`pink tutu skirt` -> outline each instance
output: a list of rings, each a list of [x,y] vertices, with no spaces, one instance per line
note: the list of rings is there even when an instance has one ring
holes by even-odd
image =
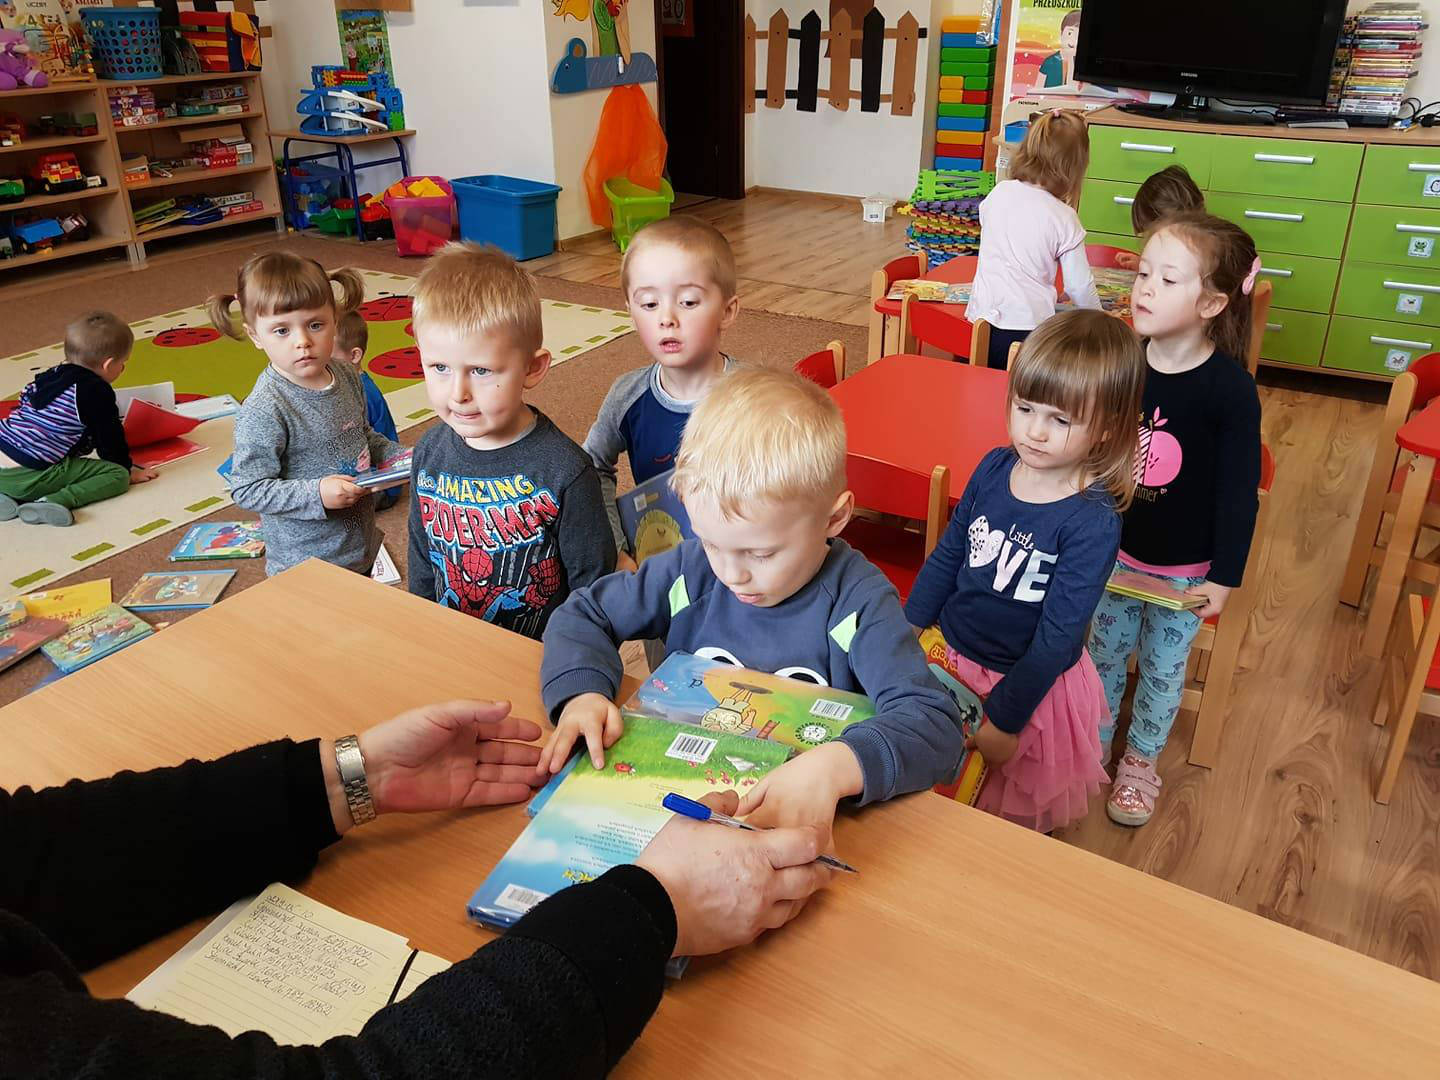
[[[1109,778],[1101,762],[1099,728],[1110,715],[1103,686],[1086,650],[1078,662],[1062,674],[1037,707],[1026,727],[1020,732],[1018,748],[1008,762],[989,770],[975,803],[976,807],[1031,829],[1048,832],[1082,819],[1088,811],[1089,801]],[[984,699],[1003,675],[983,667],[946,646],[943,668]]]

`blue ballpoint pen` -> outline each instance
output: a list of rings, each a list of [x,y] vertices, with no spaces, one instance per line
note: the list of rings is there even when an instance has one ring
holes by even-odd
[[[673,792],[665,795],[661,806],[675,813],[702,822],[711,822],[729,827],[752,831],[763,831],[754,826],[714,810],[702,803]],[[851,873],[859,873],[856,868],[830,855],[820,854],[815,861],[838,870]]]

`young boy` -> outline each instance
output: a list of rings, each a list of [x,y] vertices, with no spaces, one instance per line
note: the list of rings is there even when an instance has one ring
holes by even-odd
[[[622,261],[621,282],[638,335],[654,363],[621,376],[608,393],[584,444],[597,471],[619,556],[617,567],[633,571],[636,564],[626,545],[615,503],[617,461],[626,452],[636,485],[672,468],[687,419],[709,390],[735,363],[719,349],[720,334],[733,323],[739,309],[733,253],[724,237],[710,225],[691,217],[671,217],[647,225],[636,234]]]
[[[364,392],[367,420],[371,429],[394,442],[398,442],[397,429],[383,394],[363,366],[365,354],[368,346],[368,327],[363,317],[357,312],[348,312],[338,322],[332,359],[351,364],[358,371]],[[377,513],[395,505],[401,494],[397,487],[378,492],[375,496],[374,508]]]
[[[1184,167],[1173,165],[1150,175],[1137,191],[1131,207],[1132,228],[1137,236],[1142,237],[1159,219],[1172,214],[1205,209],[1204,196]],[[1119,265],[1126,269],[1138,269],[1140,255],[1128,252],[1116,258]]]
[[[77,508],[123,494],[130,485],[154,479],[157,472],[134,466],[130,458],[112,384],[122,375],[134,343],[133,333],[123,321],[108,312],[94,311],[81,316],[67,327],[64,346],[66,362],[40,373],[22,394],[19,406],[0,422],[0,520],[19,519],[29,524],[71,525]],[[84,456],[94,449],[99,459]]]
[[[553,611],[575,590],[614,570],[615,550],[595,471],[584,451],[523,399],[545,378],[551,356],[542,346],[541,310],[532,278],[507,255],[466,244],[450,244],[431,258],[420,277],[415,298],[414,325],[430,404],[444,424],[427,432],[415,446],[409,526],[409,590],[528,637],[539,639]]]
[[[557,728],[538,766],[552,774],[563,765],[577,739],[583,738],[596,765],[622,732],[621,714],[612,702],[623,674],[617,644],[631,639],[662,638],[667,652],[683,651],[869,695],[876,707],[875,718],[848,728],[837,740],[797,756],[755,787],[739,809],[761,825],[831,822],[838,798],[857,795],[861,805],[926,787],[954,776],[964,740],[957,705],[935,681],[888,579],[838,537],[852,516],[853,496],[845,487],[845,431],[840,410],[821,388],[794,374],[755,369],[729,375],[694,412],[681,445],[672,485],[684,501],[697,538],[647,560],[635,574],[614,574],[573,595],[549,622],[541,671],[543,701]]]

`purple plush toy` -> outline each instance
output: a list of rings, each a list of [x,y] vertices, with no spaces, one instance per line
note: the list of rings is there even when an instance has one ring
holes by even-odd
[[[48,85],[48,77],[41,71],[31,67],[26,55],[30,51],[22,31],[0,30],[0,91],[14,90],[20,87],[44,87]]]

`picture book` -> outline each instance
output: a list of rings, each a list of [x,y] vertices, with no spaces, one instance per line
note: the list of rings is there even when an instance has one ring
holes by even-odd
[[[112,604],[94,614],[71,624],[63,634],[42,646],[43,651],[56,667],[69,674],[152,634],[154,629],[141,618],[117,604]]]
[[[1119,571],[1113,574],[1106,586],[1107,591],[1177,611],[1188,610],[1204,606],[1207,602],[1206,597],[1188,594],[1170,587],[1156,578],[1146,574]]]
[[[239,412],[239,403],[233,395],[229,393],[178,403],[173,410],[180,415],[201,421],[205,421],[235,414]]]
[[[0,671],[6,669],[66,631],[68,625],[60,619],[42,617],[31,617],[18,624],[0,630]]]
[[[368,470],[355,475],[354,482],[361,487],[377,491],[399,486],[409,481],[413,452],[408,448]]]
[[[584,753],[468,902],[470,918],[493,928],[506,929],[544,898],[570,885],[593,880],[615,865],[633,861],[672,815],[660,805],[664,795],[672,791],[697,800],[712,791],[734,789],[744,792],[789,756],[789,748],[722,732],[702,731],[663,720],[636,716],[629,719],[623,736],[607,751],[605,767],[598,771]]]
[[[540,811],[559,787],[573,770],[583,752],[583,744],[581,751],[574,754],[561,770],[553,775],[550,780],[533,795],[526,806],[525,811],[528,816],[533,817]]]
[[[10,601],[0,602],[0,630],[8,629],[22,622],[29,616],[22,600],[12,600]]]
[[[192,526],[169,555],[170,561],[189,561],[252,558],[262,557],[265,551],[260,522],[256,521],[205,522]]]
[[[27,62],[44,73],[52,84],[93,81],[95,77],[87,36],[80,19],[75,0],[4,0],[0,5],[0,28],[23,32],[28,53]]]
[[[1134,270],[1128,270],[1117,267],[1092,267],[1091,269],[1102,310],[1108,314],[1127,319],[1131,318],[1131,295],[1136,274]],[[1057,311],[1074,306],[1068,296],[1062,296],[1057,302]]]
[[[892,283],[886,299],[900,301],[907,296],[913,296],[919,301],[953,304],[968,304],[970,297],[971,287],[970,283],[962,283],[950,284],[922,279],[897,279]]]
[[[28,594],[21,599],[30,617],[51,617],[67,623],[96,612],[112,603],[111,580],[106,578]]]
[[[925,654],[931,674],[954,701],[961,715],[961,732],[967,738],[977,732],[983,720],[983,708],[980,698],[968,687],[953,677],[943,666],[948,649],[942,634],[937,627],[929,627],[920,634],[919,643]],[[974,804],[986,774],[985,762],[975,749],[964,749],[957,772],[950,782],[937,785],[933,790],[944,796],[969,805]]]
[[[154,610],[198,609],[213,605],[235,574],[235,570],[193,570],[182,572],[150,572],[143,574],[132,588],[119,602],[124,607],[139,611]]]
[[[692,535],[689,519],[682,502],[668,486],[673,469],[651,478],[615,499],[622,529],[637,562],[672,549]]]
[[[124,411],[124,432],[134,465],[146,468],[152,468],[204,451],[205,447],[181,436],[195,428],[201,421],[192,417],[183,416],[143,397],[134,397]]]
[[[391,555],[382,543],[370,572],[372,579],[382,584],[391,585],[401,584],[401,576]]]
[[[627,725],[637,716],[702,727],[709,731],[767,739],[802,751],[832,740],[846,727],[874,716],[873,703],[864,695],[828,688],[814,683],[751,670],[681,652],[671,653],[622,707]]]

